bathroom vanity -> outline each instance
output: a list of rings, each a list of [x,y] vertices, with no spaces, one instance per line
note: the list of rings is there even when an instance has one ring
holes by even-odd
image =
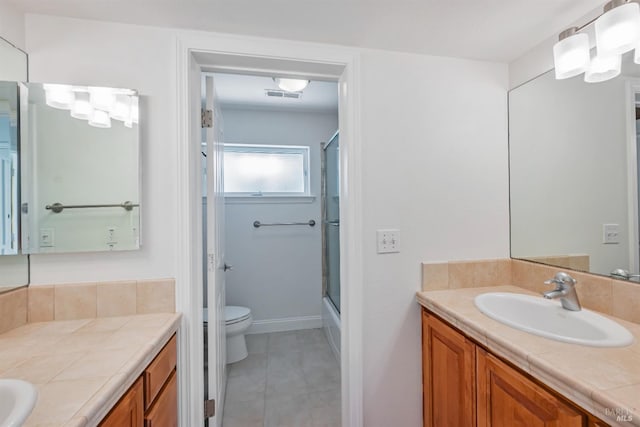
[[[24,379],[35,385],[38,391],[37,402],[24,427],[43,425],[52,426],[177,426],[176,332],[182,315],[174,313],[149,314],[63,321],[29,323],[0,335],[0,377]]]
[[[536,336],[508,327],[482,314],[475,306],[473,300],[479,294],[496,291],[531,294],[531,292],[512,286],[419,292],[417,298],[422,307],[423,397],[424,426],[495,426],[514,425],[514,420],[519,420],[519,425],[559,426],[568,427],[575,426],[640,425],[637,409],[640,405],[640,383],[638,361],[640,361],[640,325],[619,320],[636,338],[631,346],[615,348],[597,348],[559,342]]]

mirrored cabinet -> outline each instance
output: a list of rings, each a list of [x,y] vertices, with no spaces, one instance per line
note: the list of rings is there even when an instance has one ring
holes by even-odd
[[[28,58],[26,53],[0,38],[0,293],[29,284],[29,254],[39,254],[135,250],[140,248],[141,234],[141,183],[139,118],[140,114],[138,93],[133,89],[28,82]]]

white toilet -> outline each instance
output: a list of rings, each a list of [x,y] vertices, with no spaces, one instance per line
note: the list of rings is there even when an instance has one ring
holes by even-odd
[[[239,306],[225,306],[224,312],[226,328],[226,351],[227,363],[234,363],[246,358],[248,354],[246,344],[245,333],[252,323],[251,309]]]

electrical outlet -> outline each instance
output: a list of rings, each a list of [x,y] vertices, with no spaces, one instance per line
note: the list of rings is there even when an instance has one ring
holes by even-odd
[[[113,226],[111,226],[107,228],[106,242],[109,246],[110,245],[117,243],[117,228]]]
[[[395,253],[400,252],[399,241],[399,230],[395,229],[387,229],[383,230],[377,230],[377,253]]]
[[[39,241],[39,246],[42,247],[54,247],[55,243],[55,234],[54,229],[50,228],[42,228],[41,230],[40,228]]]
[[[603,244],[620,244],[619,224],[603,224]]]

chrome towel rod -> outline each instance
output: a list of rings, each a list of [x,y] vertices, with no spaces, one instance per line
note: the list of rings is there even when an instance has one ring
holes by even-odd
[[[315,226],[316,222],[312,219],[307,222],[298,222],[276,223],[262,223],[258,221],[257,220],[253,222],[253,227],[258,228],[262,226],[282,226],[303,225],[307,225],[311,227]]]
[[[58,202],[51,205],[46,205],[45,208],[46,210],[50,210],[55,213],[59,213],[66,209],[94,208],[99,208],[120,207],[130,212],[134,207],[139,207],[139,204],[134,204],[130,201],[126,201],[119,204],[107,204],[85,205],[64,205]]]

